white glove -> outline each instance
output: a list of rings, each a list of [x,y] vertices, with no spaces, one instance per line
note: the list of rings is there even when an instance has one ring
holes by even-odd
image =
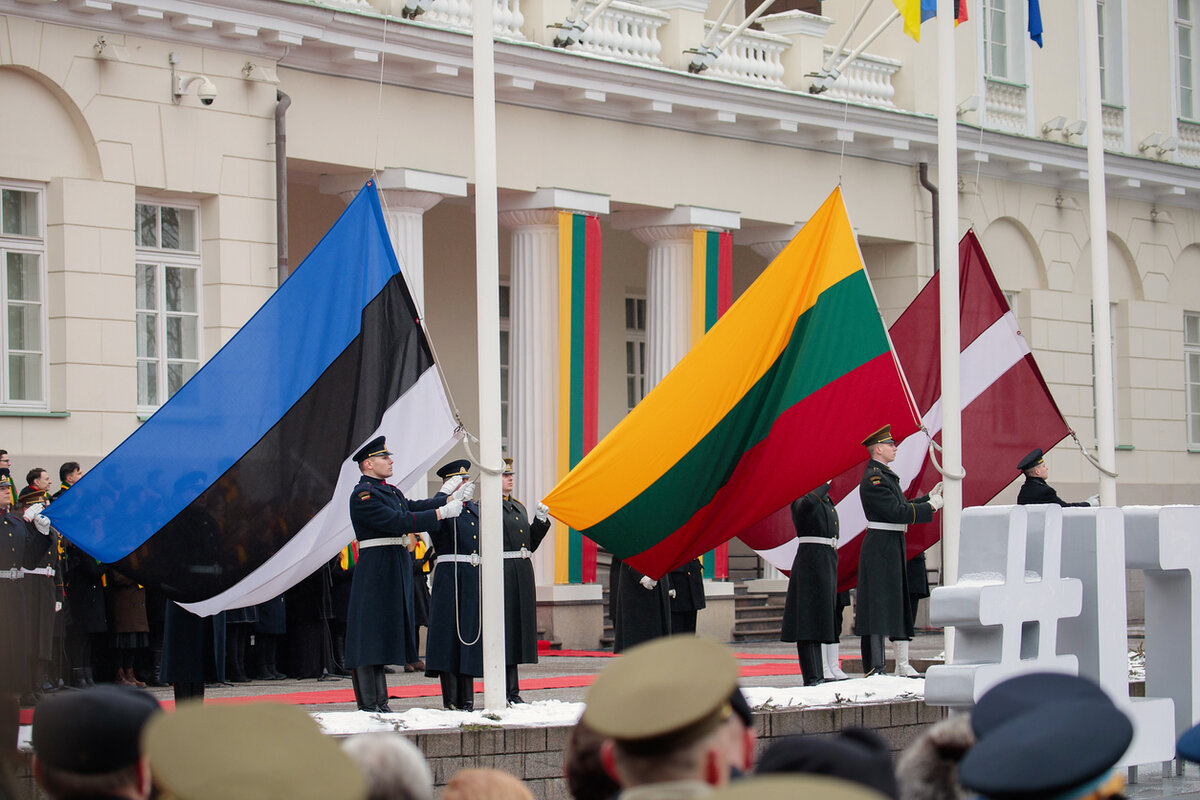
[[[639,581],[643,588],[647,590],[652,590],[657,586],[657,581],[651,579],[647,576],[643,576]]]
[[[929,492],[930,497],[943,497],[943,482],[939,481]]]
[[[1095,494],[1087,499],[1088,505],[1092,507],[1099,507],[1099,495]]]
[[[535,517],[538,521],[547,522],[549,518],[549,508],[543,503],[538,502],[536,509]]]
[[[59,612],[63,609],[62,608],[63,605],[61,601],[56,601],[55,604],[55,612]]]
[[[41,503],[37,503],[32,505],[24,512],[23,517],[26,521],[33,521],[34,517],[40,514],[45,505]]]
[[[673,599],[677,596],[677,593],[675,589],[670,589],[669,592],[669,597]]]
[[[939,495],[934,495],[929,498],[928,502],[935,512],[941,509],[944,505],[944,499]]]
[[[45,515],[39,514],[34,517],[33,521],[36,528],[42,535],[48,535],[51,527],[51,521]]]
[[[450,495],[455,492],[465,480],[464,476],[459,475],[448,478],[443,484],[439,492],[443,494]]]
[[[476,484],[470,481],[466,481],[451,495],[455,499],[460,500],[465,503],[473,498],[475,491]]]
[[[458,517],[462,513],[463,507],[463,501],[452,498],[443,506],[437,510],[437,515],[439,520]]]

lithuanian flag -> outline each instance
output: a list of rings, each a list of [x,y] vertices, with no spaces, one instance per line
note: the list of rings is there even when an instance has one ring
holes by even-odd
[[[918,418],[893,356],[839,190],[835,190],[796,237],[666,377],[560,481],[544,500],[554,516],[630,563],[636,570],[655,578],[705,552],[862,459],[861,440],[887,422],[897,439],[916,431]]]

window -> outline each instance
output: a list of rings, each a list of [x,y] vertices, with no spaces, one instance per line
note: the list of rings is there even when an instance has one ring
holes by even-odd
[[[642,297],[626,297],[625,302],[626,329],[625,333],[626,349],[627,410],[631,411],[645,395],[646,342],[646,299]]]
[[[1193,56],[1196,31],[1192,0],[1175,0],[1175,15],[1176,79],[1178,99],[1178,116],[1183,119],[1193,120],[1197,117],[1195,108],[1196,66]]]
[[[509,379],[511,358],[510,357],[511,307],[510,303],[511,297],[510,286],[506,284],[499,284],[499,340],[500,362],[501,418],[501,430],[502,450],[508,453],[509,443],[509,419],[510,397]]]
[[[3,264],[4,279],[0,289],[0,303],[3,307],[4,325],[0,338],[4,351],[2,370],[2,402],[7,405],[45,407],[46,395],[45,250],[43,200],[41,191],[36,188],[0,183],[0,260]]]
[[[1007,6],[1009,0],[984,0],[982,18],[983,22],[982,26],[984,46],[984,73],[987,77],[1011,80],[1009,52],[1010,14]]]
[[[1185,312],[1184,317],[1185,379],[1186,391],[1185,397],[1188,447],[1200,448],[1200,313]]]
[[[1030,134],[1028,112],[1029,90],[1026,84],[1028,46],[1026,38],[1026,3],[1022,0],[982,0],[980,15],[981,93],[984,99],[983,123],[987,127],[1023,134]]]
[[[136,207],[135,231],[137,250],[135,301],[137,336],[137,384],[139,409],[155,409],[177,391],[199,369],[200,351],[198,213],[195,208],[139,203]]]
[[[1098,20],[1101,98],[1104,104],[1112,106],[1124,106],[1124,67],[1122,5],[1121,0],[1098,0]]]

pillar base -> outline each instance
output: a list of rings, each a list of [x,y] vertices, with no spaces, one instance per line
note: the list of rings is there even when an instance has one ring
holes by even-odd
[[[602,587],[598,584],[574,584],[570,585],[537,585],[537,620],[539,629],[544,629],[551,640],[561,643],[563,649],[576,650],[599,650],[603,627],[603,610]]]

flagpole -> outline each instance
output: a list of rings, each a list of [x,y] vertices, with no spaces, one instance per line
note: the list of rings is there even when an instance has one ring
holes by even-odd
[[[1116,506],[1115,451],[1115,419],[1109,284],[1105,177],[1101,107],[1100,62],[1098,23],[1098,4],[1096,0],[1086,0],[1083,4],[1083,36],[1085,54],[1088,187],[1090,217],[1093,300],[1092,304],[1095,416],[1097,454],[1101,469],[1099,484],[1100,505]]]
[[[946,475],[962,475],[962,444],[960,366],[960,319],[959,298],[957,117],[955,69],[955,2],[942,2],[937,13],[938,61],[938,170],[940,188],[938,202],[941,223],[937,244],[939,255],[940,345],[943,422],[942,431],[942,464]],[[942,585],[952,585],[957,582],[959,543],[963,496],[961,480],[947,477],[944,481],[944,506],[942,510]],[[946,663],[953,663],[953,630],[949,627],[945,633]]]
[[[496,132],[494,62],[493,0],[473,0],[473,94],[477,281],[477,333],[479,366],[480,450],[481,470],[478,497],[480,507],[481,615],[484,674],[484,707],[495,713],[505,708],[504,618],[501,511],[500,382],[499,326],[498,223]]]

